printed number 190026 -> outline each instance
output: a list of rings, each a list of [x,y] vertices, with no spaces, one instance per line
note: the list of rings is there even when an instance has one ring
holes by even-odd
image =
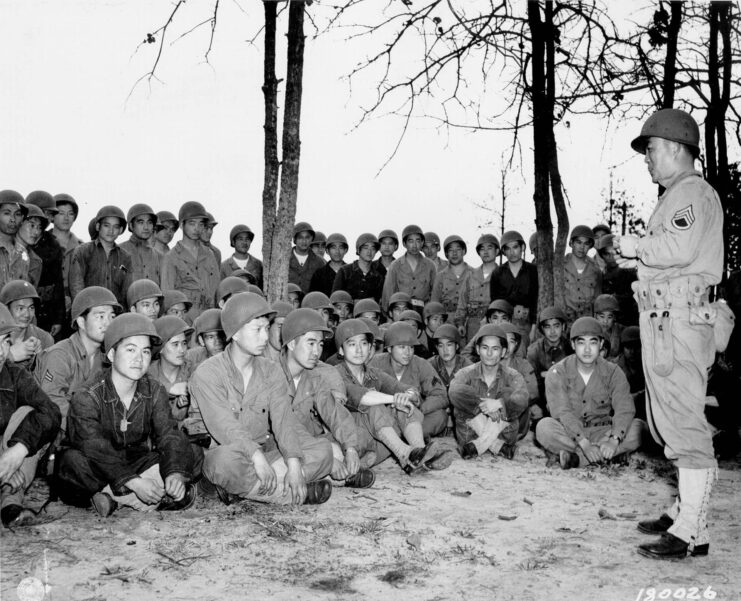
[[[635,601],[647,601],[668,600],[673,599],[680,600],[702,600],[700,599],[711,600],[716,599],[718,593],[712,589],[712,586],[708,586],[704,591],[697,587],[680,587],[675,589],[667,588],[658,590],[652,587],[640,589]]]

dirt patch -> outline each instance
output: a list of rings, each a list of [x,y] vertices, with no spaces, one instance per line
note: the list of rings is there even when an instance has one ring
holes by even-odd
[[[657,516],[668,505],[675,490],[673,471],[664,460],[636,454],[629,465],[564,471],[546,468],[542,453],[526,438],[513,461],[487,456],[469,462],[457,459],[448,470],[407,477],[395,464],[387,462],[377,468],[377,481],[372,489],[334,488],[333,497],[322,507],[280,508],[247,502],[222,506],[218,501],[199,499],[194,509],[180,513],[141,513],[119,509],[110,519],[99,518],[91,510],[74,509],[54,502],[41,513],[36,524],[1,534],[0,598],[6,600],[19,599],[18,585],[27,599],[44,597],[43,585],[48,585],[45,600],[131,601],[132,599],[227,600],[258,599],[296,601],[305,599],[493,600],[595,599],[616,600],[650,599],[650,587],[658,594],[670,590],[673,598],[691,598],[692,587],[698,588],[699,599],[711,586],[717,600],[741,599],[741,576],[739,570],[741,463],[722,462],[709,517],[712,537],[710,556],[662,563],[637,556],[635,546],[648,538],[636,531],[635,522],[649,516]],[[47,490],[40,482],[31,490],[39,507]],[[43,597],[28,597],[35,583]]]

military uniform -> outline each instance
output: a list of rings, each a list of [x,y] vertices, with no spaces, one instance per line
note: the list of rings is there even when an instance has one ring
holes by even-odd
[[[520,333],[528,337],[530,327],[537,317],[538,294],[539,287],[537,269],[533,264],[523,260],[516,277],[509,267],[509,262],[505,262],[490,278],[490,296],[491,300],[503,299],[510,303],[514,309],[513,316],[513,324],[525,327]]]
[[[14,239],[8,246],[0,242],[0,288],[8,282],[12,280],[20,279],[30,281],[29,275],[30,265],[30,261],[29,254],[23,246]]]
[[[242,269],[253,275],[256,281],[256,285],[261,289],[263,289],[263,263],[258,259],[249,254],[244,267],[240,267],[233,256],[230,257],[222,262],[220,266],[220,278],[221,280],[232,275],[236,271]]]
[[[568,253],[564,260],[564,309],[567,319],[567,326],[571,325],[577,318],[584,316],[592,316],[593,312],[592,308],[595,298],[602,293],[602,274],[595,262],[589,257],[585,257],[586,264],[581,273],[577,270],[572,254]]]
[[[43,231],[41,238],[33,249],[41,260],[42,266],[40,277],[36,287],[40,299],[36,316],[38,325],[44,330],[49,331],[53,325],[63,325],[66,321],[66,313],[64,285],[64,251],[51,230]]]
[[[187,315],[192,319],[196,317],[204,310],[215,307],[215,296],[219,281],[219,267],[214,255],[208,248],[201,244],[197,246],[197,256],[194,255],[179,241],[173,249],[163,257],[161,265],[161,289],[166,290],[181,290],[193,304]]]
[[[381,302],[382,309],[387,312],[391,295],[397,292],[403,292],[411,296],[413,308],[421,314],[424,304],[429,301],[437,274],[437,270],[434,263],[422,255],[419,255],[416,268],[413,272],[406,254],[393,262],[388,269],[384,283]]]
[[[436,277],[430,300],[433,302],[438,302],[442,304],[448,314],[447,323],[454,323],[460,295],[462,290],[465,286],[472,269],[468,264],[464,263],[464,269],[461,275],[457,276],[449,266],[439,271]]]
[[[545,377],[541,374],[548,371],[556,364],[572,353],[573,351],[567,339],[561,338],[556,345],[551,345],[546,338],[542,338],[530,344],[527,350],[527,360],[533,367],[538,388],[538,405],[542,408],[546,408],[545,383]]]
[[[168,394],[173,417],[182,425],[189,413],[189,402],[182,406],[178,405],[178,398],[170,395],[169,391],[175,384],[183,382],[187,383],[190,377],[195,370],[196,366],[186,359],[185,363],[179,366],[173,381],[166,377],[161,368],[161,361],[158,359],[152,361],[148,370],[148,374],[162,384]]]
[[[491,301],[490,294],[490,279],[497,268],[487,277],[484,276],[483,267],[479,267],[472,269],[466,281],[462,284],[455,315],[455,324],[459,326],[464,325],[466,330],[465,340],[471,340],[482,325],[488,307]]]
[[[448,392],[450,384],[457,373],[463,368],[473,364],[468,358],[467,358],[457,354],[455,357],[455,361],[453,369],[450,373],[439,355],[436,355],[426,360],[434,368],[446,389]]]
[[[326,264],[315,271],[311,278],[309,290],[321,292],[328,296],[332,293],[333,287],[338,271],[335,270],[328,261]],[[346,265],[343,260],[343,264],[341,267]]]
[[[72,298],[85,288],[91,286],[103,286],[112,292],[121,306],[126,306],[126,293],[131,282],[132,264],[130,255],[114,243],[110,253],[106,253],[100,241],[96,239],[80,246],[74,251],[70,274],[70,290]]]
[[[40,341],[42,350],[51,347],[54,343],[53,337],[47,332],[30,323],[24,330],[20,330],[16,333],[11,334],[11,344],[15,342],[19,339],[25,341],[32,337],[36,337]],[[33,372],[36,357],[35,355],[23,361],[13,362],[18,366],[23,367]],[[12,356],[8,356],[8,360],[12,361]]]
[[[371,298],[378,302],[380,302],[382,296],[384,283],[387,271],[384,266],[375,262],[371,262],[367,273],[363,273],[357,260],[352,263],[342,266],[336,274],[331,291],[345,290],[355,301],[366,298]]]
[[[148,279],[160,285],[161,278],[160,274],[162,257],[161,253],[153,248],[148,241],[133,235],[128,240],[120,244],[120,247],[131,255],[132,261],[132,281],[136,281],[140,279]]]

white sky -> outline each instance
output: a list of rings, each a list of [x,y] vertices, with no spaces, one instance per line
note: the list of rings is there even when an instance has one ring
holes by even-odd
[[[262,24],[262,8],[257,1],[241,0],[245,13],[232,1],[224,0],[210,66],[202,62],[208,36],[206,27],[173,45],[166,44],[158,74],[164,83],[141,84],[127,101],[132,85],[152,64],[155,44],[133,52],[146,33],[161,24],[170,9],[170,3],[141,0],[0,0],[2,56],[0,60],[0,188],[16,189],[24,195],[36,189],[73,194],[82,210],[74,231],[87,240],[86,224],[102,204],[117,204],[125,211],[134,202],[148,202],[155,209],[176,211],[185,200],[200,200],[219,220],[213,240],[227,256],[229,227],[243,221],[258,233],[253,249],[259,256],[263,167],[262,38],[255,47],[246,42]],[[375,175],[396,144],[400,125],[398,118],[379,118],[354,130],[361,105],[368,102],[372,89],[354,88],[352,96],[343,78],[369,49],[349,45],[338,31],[306,43],[298,220],[307,220],[326,234],[336,231],[346,234],[352,247],[358,233],[416,224],[441,236],[458,233],[473,245],[483,223],[492,216],[474,206],[478,202],[500,207],[500,161],[511,142],[510,134],[443,132],[427,121],[415,121],[399,153],[380,175]],[[571,201],[570,224],[597,224],[603,190],[609,186],[609,165],[622,165],[616,173],[649,208],[656,194],[639,157],[630,150],[629,141],[641,130],[638,122],[619,123],[606,132],[602,123],[585,117],[558,131],[562,174]],[[518,171],[509,175],[511,195],[506,227],[520,230],[527,238],[534,230],[530,165],[526,166],[525,180]],[[173,28],[175,34],[207,17],[211,2],[191,0]],[[522,137],[524,158],[529,159],[531,134]],[[278,77],[284,77],[284,60],[279,60]],[[478,264],[472,249],[466,260]]]

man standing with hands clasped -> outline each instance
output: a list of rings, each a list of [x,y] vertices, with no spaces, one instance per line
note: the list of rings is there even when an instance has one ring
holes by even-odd
[[[643,155],[653,182],[664,188],[647,226],[646,237],[618,236],[615,241],[620,267],[637,267],[638,280],[633,286],[640,313],[640,331],[648,399],[648,420],[655,439],[664,446],[665,456],[677,465],[679,493],[671,507],[659,519],[640,522],[637,527],[642,533],[662,535],[658,540],[639,546],[638,552],[644,556],[665,559],[708,554],[709,536],[706,519],[710,493],[717,471],[710,428],[704,414],[708,367],[713,363],[715,352],[713,327],[718,313],[708,301],[708,289],[720,281],[723,267],[723,214],[718,195],[693,167],[699,152],[699,127],[687,112],[674,109],[663,109],[653,114],[644,124],[640,134],[630,145]]]

